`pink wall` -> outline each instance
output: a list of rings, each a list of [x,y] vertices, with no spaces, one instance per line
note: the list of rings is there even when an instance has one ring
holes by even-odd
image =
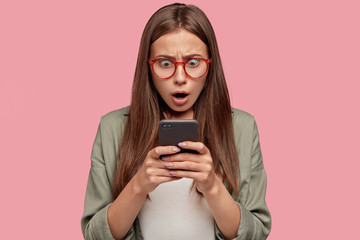
[[[256,117],[259,126],[265,166],[268,174],[268,188],[267,201],[273,217],[273,228],[269,239],[353,239],[357,232],[360,198],[358,189],[360,160],[358,153],[360,128],[359,97],[360,66],[359,1],[304,0],[300,1],[190,1],[206,11],[215,29],[230,90],[233,106],[248,111]],[[170,1],[145,1],[141,3],[133,1],[44,1],[1,1],[0,7],[0,138],[1,168],[0,172],[1,196],[1,234],[3,239],[49,239],[82,239],[80,224],[92,145],[101,115],[129,104],[130,91],[140,37],[144,25],[153,12]]]

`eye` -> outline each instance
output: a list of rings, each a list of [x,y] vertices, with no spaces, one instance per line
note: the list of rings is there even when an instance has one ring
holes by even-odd
[[[171,67],[173,64],[170,60],[166,59],[161,59],[163,60],[158,60],[158,63],[160,67],[167,68]]]
[[[197,67],[199,64],[200,60],[198,59],[190,59],[187,63],[186,65],[190,67]]]

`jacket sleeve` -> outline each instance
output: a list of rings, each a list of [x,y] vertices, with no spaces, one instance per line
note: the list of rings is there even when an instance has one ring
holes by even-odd
[[[110,230],[107,219],[107,212],[109,207],[113,201],[112,197],[111,184],[112,179],[109,173],[109,169],[114,169],[115,166],[105,166],[109,163],[105,159],[109,154],[109,150],[114,155],[113,151],[114,147],[114,144],[106,133],[106,129],[104,130],[103,124],[101,121],[96,136],[93,146],[91,157],[91,168],[89,174],[85,198],[84,211],[81,221],[81,227],[83,235],[86,240],[114,240]],[[135,234],[132,226],[125,239],[129,239]]]
[[[240,209],[241,214],[241,218],[236,237],[233,239],[240,240],[259,240],[266,239],[270,232],[271,226],[271,217],[265,201],[267,178],[264,168],[260,146],[258,130],[255,120],[252,121],[252,133],[248,136],[252,136],[251,141],[251,154],[245,158],[250,158],[249,166],[246,168],[250,169],[244,174],[247,179],[244,180],[246,187],[240,187],[240,195],[246,195],[235,199]],[[216,225],[216,235],[218,239],[225,239],[219,230]],[[242,167],[240,163],[240,168]]]

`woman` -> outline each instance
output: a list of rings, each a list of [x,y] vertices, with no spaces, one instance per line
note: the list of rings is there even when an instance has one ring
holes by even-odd
[[[84,212],[82,219],[82,229],[85,239],[265,239],[269,233],[271,225],[271,218],[265,202],[266,181],[256,124],[252,116],[240,110],[231,108],[227,89],[214,32],[209,21],[203,12],[193,5],[172,4],[159,9],[150,19],[145,28],[142,36],[132,90],[132,98],[130,106],[110,113],[102,117],[92,151],[91,166],[86,194]],[[157,131],[160,119],[196,119],[199,123],[200,142],[185,141],[176,146],[158,146]],[[195,150],[199,153],[179,153],[180,148]]]

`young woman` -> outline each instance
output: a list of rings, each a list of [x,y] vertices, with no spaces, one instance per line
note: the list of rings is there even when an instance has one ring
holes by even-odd
[[[231,108],[228,93],[214,31],[208,19],[200,9],[192,5],[172,4],[159,9],[150,19],[145,28],[142,36],[134,79],[130,106],[110,113],[102,117],[94,143],[91,159],[91,165],[86,194],[84,212],[81,223],[85,239],[252,239],[265,239],[270,232],[271,218],[265,202],[266,176],[263,165],[257,128],[253,117],[246,112]],[[161,119],[196,119],[199,123],[200,142],[184,141],[175,146],[158,146],[158,124]],[[179,153],[180,148],[195,150],[199,153]]]

